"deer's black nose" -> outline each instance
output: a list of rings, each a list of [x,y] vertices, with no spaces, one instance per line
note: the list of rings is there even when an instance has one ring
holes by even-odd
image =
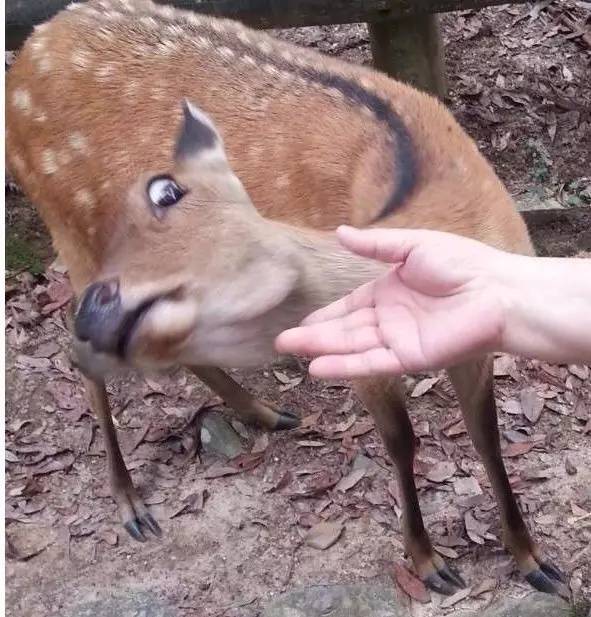
[[[75,320],[75,333],[78,339],[90,342],[96,351],[111,353],[117,353],[121,336],[121,332],[125,316],[121,304],[118,279],[95,282],[87,288],[81,297]]]

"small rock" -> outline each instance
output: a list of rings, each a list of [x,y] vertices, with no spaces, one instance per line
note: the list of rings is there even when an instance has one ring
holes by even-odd
[[[201,441],[204,452],[220,454],[229,459],[233,458],[242,452],[242,443],[237,433],[223,417],[221,414],[213,412],[206,415],[203,419],[201,429]]]
[[[264,611],[262,617],[409,617],[409,611],[400,605],[396,598],[392,589],[384,586],[360,585],[318,585],[293,590],[274,600]]]
[[[178,617],[171,607],[164,604],[154,594],[131,590],[123,596],[107,596],[96,601],[80,604],[67,613],[63,614],[63,617]]]
[[[565,459],[565,469],[568,475],[576,475],[577,473],[577,468],[574,464],[569,456],[568,455]]]
[[[567,617],[571,616],[569,604],[564,600],[559,597],[539,592],[535,592],[519,599],[511,599],[505,600],[496,605],[467,617],[540,617],[544,616],[553,617]]]

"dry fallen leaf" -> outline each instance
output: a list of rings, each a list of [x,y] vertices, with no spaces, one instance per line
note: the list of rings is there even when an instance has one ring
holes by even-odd
[[[582,365],[568,365],[568,371],[577,377],[582,380],[588,379],[590,374],[590,370],[588,366]]]
[[[517,370],[516,363],[515,359],[511,356],[506,355],[502,355],[494,359],[494,367],[493,372],[496,377],[506,376],[510,376],[515,379],[519,377],[519,374]]]
[[[531,441],[519,443],[512,443],[507,446],[503,451],[503,455],[507,457],[513,457],[522,455],[532,450],[535,445],[535,443]]]
[[[528,420],[532,423],[536,423],[539,419],[543,409],[545,402],[532,387],[524,387],[520,393],[520,402],[523,413]]]
[[[358,469],[354,470],[344,477],[336,484],[335,489],[341,492],[345,492],[353,487],[364,477],[365,473],[365,469]]]
[[[435,377],[431,378],[426,378],[418,382],[414,388],[411,394],[413,398],[422,396],[427,392],[439,381],[439,377]]]
[[[465,525],[467,534],[472,541],[478,544],[484,544],[484,539],[483,537],[487,532],[490,525],[479,521],[475,518],[471,511],[467,511],[464,516]]]
[[[448,437],[456,437],[457,435],[461,435],[466,432],[466,426],[463,420],[459,420],[458,422],[454,422],[451,426],[449,426],[443,430],[444,434]]]
[[[421,580],[414,576],[402,563],[395,563],[393,566],[393,576],[395,581],[398,585],[408,596],[421,603],[426,603],[430,602],[430,596],[429,592]]]
[[[469,496],[482,494],[482,490],[476,478],[469,476],[470,477],[456,479],[453,484],[454,492],[458,495],[469,495]]]
[[[444,599],[440,604],[440,608],[448,608],[456,604],[462,600],[469,596],[472,590],[470,586],[460,590],[454,594]]]
[[[487,578],[483,580],[472,590],[471,595],[473,597],[477,597],[482,594],[487,592],[492,591],[497,587],[498,581],[492,578]]]
[[[503,411],[511,415],[520,415],[522,411],[520,405],[518,401],[514,399],[509,399],[501,404]]]
[[[335,544],[343,532],[344,526],[341,522],[321,522],[310,528],[304,537],[304,543],[309,546],[320,550],[324,550]]]
[[[427,479],[432,482],[439,483],[443,482],[452,477],[455,473],[457,468],[454,462],[450,461],[443,461],[439,462],[432,466],[426,474]]]
[[[225,465],[215,463],[208,468],[203,477],[207,479],[212,479],[219,478],[224,476],[233,475],[240,473],[239,469]]]
[[[169,515],[170,519],[174,518],[183,514],[194,513],[202,510],[209,493],[207,489],[203,489],[186,496],[182,501],[182,505]]]
[[[444,556],[451,559],[455,559],[459,558],[459,554],[453,549],[452,548],[439,545],[434,545],[434,549],[439,553]]]

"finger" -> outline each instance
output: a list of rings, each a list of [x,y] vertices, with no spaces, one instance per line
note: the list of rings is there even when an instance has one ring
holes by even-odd
[[[425,230],[391,229],[366,229],[362,230],[347,226],[340,226],[337,230],[337,236],[340,242],[349,250],[359,255],[388,263],[403,263],[415,247],[429,239],[433,240],[437,236],[444,233]]]
[[[295,328],[284,332],[277,337],[276,346],[279,352],[308,356],[316,356],[330,354],[342,354],[359,353],[383,345],[381,334],[376,324],[375,315],[365,312],[358,315],[352,315],[350,321],[354,322],[353,326],[348,325],[347,319],[334,320],[308,326]],[[367,320],[367,324],[363,323],[360,319]]]
[[[372,307],[374,302],[375,281],[371,281],[359,287],[346,296],[310,314],[302,321],[302,325],[308,325],[340,318],[361,309]]]
[[[340,355],[327,355],[316,358],[310,363],[309,371],[312,376],[325,379],[362,377],[381,374],[402,375],[405,371],[399,360],[391,350],[383,348],[375,348],[358,354]]]

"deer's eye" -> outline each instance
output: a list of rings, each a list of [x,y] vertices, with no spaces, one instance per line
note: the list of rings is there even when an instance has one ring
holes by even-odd
[[[157,176],[149,181],[147,188],[147,194],[152,205],[159,208],[167,208],[174,205],[185,195],[187,191],[177,184],[171,176]]]

